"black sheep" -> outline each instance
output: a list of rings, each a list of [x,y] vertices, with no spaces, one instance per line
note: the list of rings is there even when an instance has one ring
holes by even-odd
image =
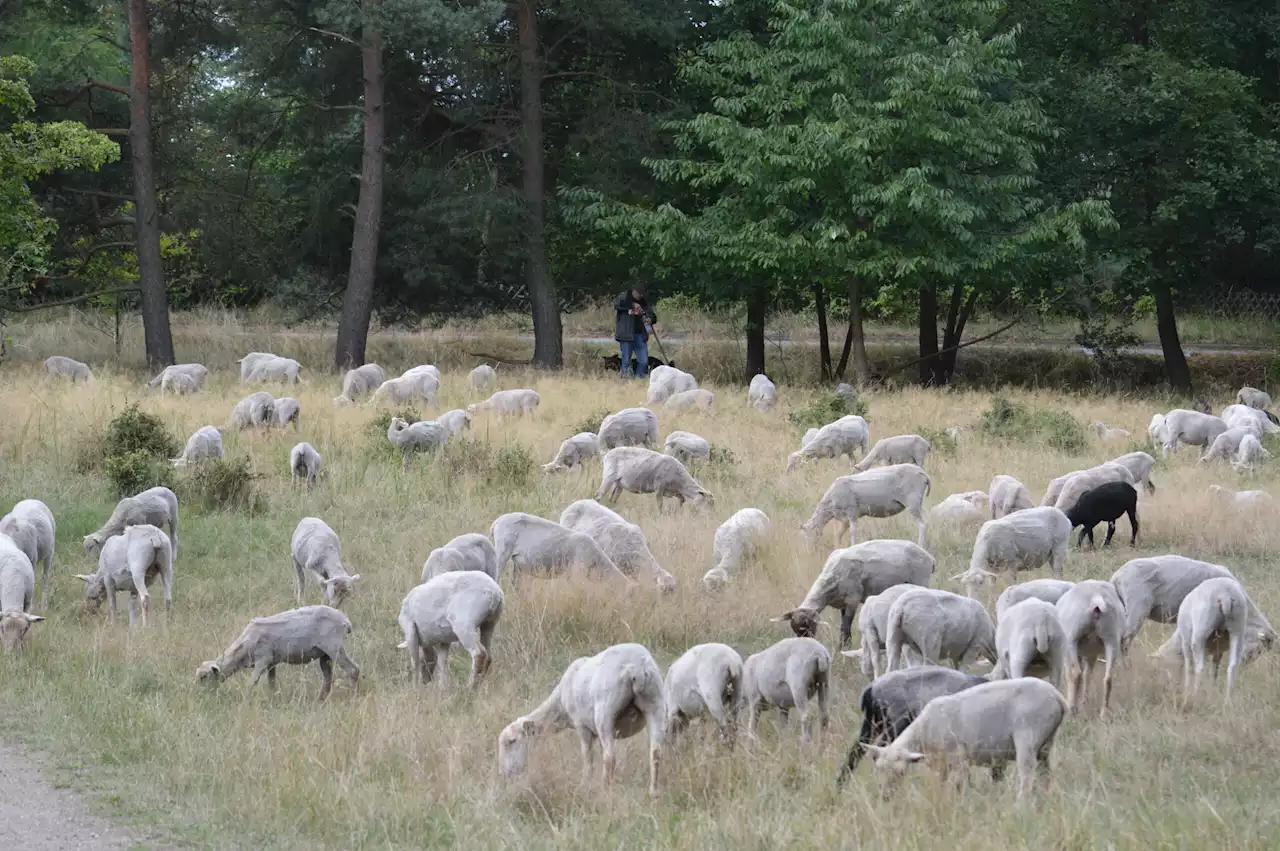
[[[1105,522],[1109,525],[1103,546],[1109,546],[1115,531],[1116,519],[1127,513],[1131,526],[1131,546],[1135,546],[1139,528],[1137,512],[1137,490],[1129,483],[1116,481],[1102,484],[1082,494],[1071,509],[1065,513],[1074,527],[1083,526],[1077,545],[1082,547],[1086,536],[1091,546],[1095,546],[1093,529],[1099,522]]]

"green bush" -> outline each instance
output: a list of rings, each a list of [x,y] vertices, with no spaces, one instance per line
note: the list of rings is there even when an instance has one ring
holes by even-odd
[[[119,496],[131,496],[139,492],[154,487],[161,486],[172,487],[174,475],[174,469],[168,460],[161,460],[141,451],[134,451],[105,457],[103,461],[103,470]]]
[[[956,439],[944,430],[927,427],[921,427],[915,432],[930,442],[931,448],[929,453],[947,456],[955,456],[958,447]]]
[[[264,501],[258,491],[256,481],[262,477],[253,471],[248,457],[243,456],[233,459],[210,459],[191,468],[180,484],[183,502],[198,503],[210,510],[228,510],[259,511],[265,508]]]
[[[507,443],[496,449],[489,441],[454,437],[436,455],[435,463],[443,479],[447,481],[453,481],[463,477],[469,477],[492,487],[522,489],[528,485],[537,466],[537,461],[531,450],[519,443]]]
[[[612,412],[607,408],[600,408],[590,414],[571,427],[573,435],[584,432],[589,432],[598,434],[603,420]]]
[[[163,422],[156,416],[140,411],[136,403],[127,408],[110,422],[103,437],[102,448],[105,457],[121,456],[136,453],[143,453],[153,458],[168,460],[181,452],[182,444],[165,429]]]
[[[801,429],[818,428],[851,414],[866,417],[869,409],[865,401],[856,395],[848,396],[833,392],[818,397],[806,406],[788,412],[788,420]]]
[[[980,428],[986,436],[1003,440],[1026,442],[1040,442],[1049,447],[1068,452],[1079,452],[1086,447],[1086,433],[1084,428],[1070,413],[1055,409],[1034,409],[998,396],[993,398],[990,408],[983,413]]]
[[[521,490],[525,489],[539,464],[530,449],[519,443],[508,443],[501,447],[496,454],[492,470],[491,483],[499,483],[513,489]]]
[[[738,460],[734,452],[730,448],[715,445],[711,445],[710,450],[709,463],[714,466],[733,468],[737,466]]]

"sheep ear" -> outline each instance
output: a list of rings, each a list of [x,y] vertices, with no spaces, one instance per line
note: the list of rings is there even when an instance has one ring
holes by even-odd
[[[86,582],[91,581],[94,577],[94,575],[77,574],[74,578],[80,579]]]
[[[861,648],[856,650],[848,650],[842,651],[842,655],[852,659],[861,659],[862,653]]]
[[[951,576],[950,579],[952,581],[959,581],[963,579],[966,575],[967,571]]]
[[[29,624],[39,623],[45,620],[45,617],[30,614],[26,614],[26,619]]]
[[[769,622],[775,623],[786,622],[790,622],[794,614],[794,610],[787,612],[780,616],[775,618],[771,618]]]
[[[904,757],[907,762],[914,763],[918,763],[924,759],[924,754],[916,752],[907,752]]]
[[[884,755],[885,747],[874,745],[869,743],[863,742],[861,746],[865,754],[869,756],[874,760],[877,760]]]
[[[528,718],[523,718],[519,720],[520,729],[524,735],[533,735],[536,730],[534,722]]]
[[[351,582],[355,582],[361,578],[361,574],[357,573],[357,574],[352,575],[348,578]]]
[[[406,649],[408,646],[408,641],[402,641],[401,643],[397,644],[395,649],[399,650],[402,649]]]

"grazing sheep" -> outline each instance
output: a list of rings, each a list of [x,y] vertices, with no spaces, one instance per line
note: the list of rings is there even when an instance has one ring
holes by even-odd
[[[260,391],[249,395],[238,402],[233,409],[227,427],[240,430],[261,427],[269,425],[275,415],[274,398],[271,394],[264,391]]]
[[[0,641],[7,652],[16,653],[24,649],[26,633],[33,624],[43,621],[43,617],[30,614],[35,591],[35,576],[32,562],[14,541],[7,537],[0,536]]]
[[[1224,704],[1229,705],[1237,669],[1242,660],[1242,649],[1248,633],[1251,604],[1243,587],[1234,578],[1215,577],[1203,581],[1188,593],[1179,606],[1176,631],[1166,644],[1177,648],[1172,654],[1164,645],[1155,655],[1171,656],[1180,653],[1183,663],[1183,707],[1188,704],[1193,694],[1198,693],[1205,662],[1206,650],[1212,657],[1216,681],[1223,655],[1227,656],[1227,681]],[[1195,673],[1192,679],[1193,660]]]
[[[854,616],[863,600],[900,584],[928,586],[935,569],[935,558],[922,548],[908,541],[886,539],[869,541],[848,548],[833,550],[803,601],[795,608],[775,620],[788,622],[797,636],[815,636],[818,616],[829,606],[841,610],[840,647],[846,646],[850,638]]]
[[[398,417],[393,417],[388,428],[388,440],[402,452],[402,469],[407,469],[410,455],[419,452],[433,452],[443,447],[449,439],[449,433],[440,423],[433,421],[423,421],[410,424]]]
[[[469,406],[466,410],[473,415],[479,411],[493,411],[500,420],[511,415],[532,416],[540,403],[540,396],[537,392],[527,389],[515,389],[495,392],[489,399]]]
[[[472,417],[468,412],[462,409],[453,409],[440,415],[436,420],[445,430],[450,438],[471,429]]]
[[[1270,396],[1265,392],[1249,386],[1245,386],[1240,389],[1237,394],[1237,403],[1260,410],[1268,410],[1272,405],[1272,401]]]
[[[1033,507],[1033,503],[1026,487],[1016,478],[1006,475],[997,475],[991,481],[989,487],[989,501],[991,513],[991,519],[999,519],[1015,512]]]
[[[990,766],[994,780],[1002,778],[1005,764],[1015,760],[1018,771],[1017,801],[1023,802],[1038,782],[1047,784],[1050,753],[1055,736],[1067,712],[1066,700],[1053,685],[1032,677],[983,683],[953,694],[936,697],[927,703],[913,722],[889,746],[866,745],[877,771],[885,775],[888,789],[905,771],[907,764],[926,760],[944,781],[951,770],[959,770],[963,780],[970,764]]]
[[[819,428],[809,428],[801,438],[801,445],[802,449],[810,444],[817,437],[820,432]]]
[[[768,535],[771,527],[770,519],[763,511],[753,508],[746,508],[738,511],[718,527],[714,538],[712,556],[714,567],[704,575],[703,581],[708,590],[716,590],[728,582],[730,573],[738,571],[754,558],[760,546]]]
[[[1273,434],[1280,433],[1280,426],[1273,422],[1272,417],[1268,412],[1244,405],[1229,405],[1223,411],[1220,418],[1230,427],[1246,427],[1251,429],[1260,437],[1264,434]]]
[[[1154,494],[1156,489],[1154,484],[1151,480],[1150,476],[1155,464],[1155,458],[1146,452],[1136,451],[1118,457],[1107,463],[1125,467],[1131,474],[1135,486],[1142,485],[1149,495]]]
[[[248,383],[252,374],[258,365],[265,362],[270,361],[279,357],[272,353],[256,352],[250,352],[236,362],[240,367],[240,379],[242,383]]]
[[[582,746],[584,780],[590,777],[593,745],[599,740],[603,756],[603,778],[606,785],[612,785],[616,763],[616,739],[628,738],[647,728],[649,739],[650,795],[656,797],[661,750],[664,743],[668,713],[665,688],[660,670],[647,649],[638,643],[613,645],[595,656],[576,658],[568,667],[549,697],[529,714],[519,717],[502,731],[498,740],[499,765],[503,775],[509,778],[523,773],[527,763],[528,741],[532,736],[553,733],[572,728],[577,732]]]
[[[732,745],[736,734],[736,718],[743,693],[743,659],[732,647],[718,643],[698,644],[686,651],[669,667],[665,682],[667,701],[667,732],[674,736],[683,731],[690,719],[706,713],[716,722],[722,741]]]
[[[322,588],[324,604],[339,609],[345,600],[354,590],[354,583],[360,579],[359,572],[351,576],[342,564],[340,539],[337,534],[320,518],[306,517],[301,520],[295,529],[291,541],[291,556],[295,574],[295,599],[301,605],[306,576],[310,575]]]
[[[1260,441],[1254,435],[1250,434],[1242,439],[1236,455],[1232,465],[1238,472],[1245,472],[1252,470],[1254,466],[1271,457],[1271,453],[1262,447]]]
[[[760,373],[752,377],[748,390],[748,406],[755,408],[758,412],[766,413],[776,404],[777,392],[775,384],[764,374]]]
[[[1093,421],[1091,427],[1099,439],[1105,442],[1113,442],[1127,439],[1131,436],[1131,432],[1122,428],[1110,428],[1100,421]]]
[[[1069,590],[1075,586],[1074,582],[1056,579],[1038,579],[1008,586],[999,596],[995,606],[997,621],[1001,619],[1007,609],[1027,599],[1037,599],[1053,605]]]
[[[1214,441],[1200,458],[1201,464],[1220,459],[1228,462],[1238,451],[1241,443],[1245,437],[1252,437],[1256,440],[1256,433],[1252,428],[1236,426],[1229,428],[1216,437]]]
[[[1018,511],[996,520],[987,521],[979,530],[968,570],[951,578],[963,584],[968,595],[975,598],[982,583],[995,580],[1000,569],[1009,570],[1011,584],[1016,582],[1016,572],[1036,570],[1048,561],[1054,578],[1061,579],[1072,523],[1062,511],[1052,507],[1038,507]]]
[[[72,383],[79,381],[89,382],[94,378],[88,365],[68,357],[55,355],[48,358],[44,361],[47,377],[52,378],[70,378]]]
[[[596,434],[589,432],[581,432],[563,441],[555,457],[548,464],[542,465],[542,470],[549,474],[576,468],[583,469],[586,460],[599,456],[599,442]]]
[[[998,661],[990,675],[989,680],[1015,679],[1025,676],[1040,676],[1060,689],[1062,685],[1062,677],[1068,661],[1068,642],[1054,605],[1035,598],[1027,598],[1007,609],[996,626],[995,642]]]
[[[470,391],[479,392],[487,390],[497,382],[497,374],[495,369],[491,366],[487,364],[481,364],[472,369],[468,375],[467,381],[467,385]]]
[[[408,649],[412,673],[425,685],[435,677],[442,688],[446,687],[448,676],[448,657],[451,643],[457,642],[470,654],[472,661],[468,687],[475,688],[490,667],[490,644],[503,610],[504,594],[497,582],[486,573],[475,571],[444,572],[413,588],[403,600],[397,620],[405,637],[402,647]]]
[[[1210,485],[1207,490],[1211,497],[1241,509],[1269,507],[1274,503],[1273,497],[1266,491],[1258,490],[1233,491],[1218,485]]]
[[[484,535],[476,533],[467,533],[455,537],[444,545],[431,551],[422,568],[421,581],[425,583],[432,578],[447,572],[476,571],[484,573],[496,581],[500,579],[496,552],[489,538]]]
[[[291,481],[295,486],[300,478],[308,485],[313,485],[322,468],[322,457],[314,447],[308,442],[303,442],[295,445],[291,451],[290,458]]]
[[[987,492],[978,491],[951,494],[931,509],[929,513],[929,521],[931,525],[939,523],[957,523],[969,521],[982,521],[987,517],[989,498]]]
[[[886,746],[898,737],[919,715],[926,705],[935,698],[953,694],[986,683],[986,678],[938,666],[919,666],[885,674],[863,689],[860,700],[863,717],[859,738],[850,749],[837,777],[837,785],[843,785],[856,770],[865,750],[870,746]]]
[[[273,424],[282,428],[291,422],[296,432],[300,427],[300,403],[295,397],[282,397],[275,400],[273,405],[274,411]]]
[[[1182,409],[1176,409],[1166,414],[1162,427],[1163,453],[1166,458],[1182,444],[1207,447],[1227,428],[1227,424],[1221,418],[1197,411]]]
[[[1125,628],[1125,609],[1113,583],[1096,580],[1083,580],[1063,594],[1056,603],[1057,618],[1065,635],[1068,684],[1066,695],[1069,709],[1073,714],[1083,698],[1094,665],[1100,656],[1104,659],[1102,718],[1105,722],[1109,714],[1113,667],[1120,656]]]
[[[836,545],[840,543],[847,529],[850,533],[850,544],[857,544],[857,520],[861,517],[883,518],[893,516],[906,510],[916,522],[918,529],[918,544],[925,547],[927,522],[922,503],[932,487],[930,478],[919,466],[912,464],[898,464],[837,478],[827,490],[808,521],[803,524],[801,529],[811,550],[815,548],[827,525],[833,520],[840,524],[836,537]]]
[[[646,408],[627,408],[607,416],[602,420],[598,434],[599,451],[605,452],[620,446],[641,446],[652,447],[656,445],[658,440],[658,418],[654,412]]]
[[[442,381],[442,374],[439,368],[434,365],[427,364],[412,367],[404,371],[400,377],[424,376],[429,376],[435,381],[437,385]]]
[[[858,618],[860,635],[860,647],[854,651],[843,651],[844,655],[859,660],[861,672],[870,679],[874,680],[886,673],[887,667],[886,649],[889,611],[899,597],[918,586],[911,584],[899,584],[864,599]]]
[[[377,406],[384,403],[401,404],[411,404],[422,403],[433,405],[439,388],[439,380],[429,373],[419,372],[385,380],[373,393],[368,405]]]
[[[500,515],[491,525],[490,534],[495,544],[497,569],[500,573],[509,562],[517,573],[541,571],[550,574],[559,574],[569,570],[579,571],[601,578],[614,579],[626,585],[634,585],[591,537],[540,517],[520,512]]]
[[[1131,546],[1135,546],[1139,530],[1137,511],[1137,492],[1133,485],[1125,482],[1107,482],[1084,492],[1066,513],[1073,527],[1082,526],[1077,546],[1082,547],[1085,539],[1095,548],[1093,529],[1097,523],[1107,522],[1107,531],[1103,546],[1109,546],[1115,531],[1117,519],[1122,515],[1127,515],[1131,526]]]
[[[892,671],[902,667],[902,654],[904,646],[913,650],[928,664],[937,664],[949,660],[958,669],[982,657],[996,665],[995,628],[988,613],[979,601],[946,591],[921,587],[901,594],[889,610],[886,627],[887,670]]]
[[[121,499],[104,525],[97,531],[85,537],[83,543],[85,553],[92,556],[98,552],[108,538],[124,534],[126,527],[147,524],[159,527],[167,525],[174,558],[178,547],[178,530],[179,516],[177,496],[170,489],[160,486],[143,491],[133,496]]]
[[[674,577],[660,566],[650,550],[644,533],[638,525],[629,522],[615,512],[595,501],[583,499],[572,503],[560,514],[559,523],[566,528],[589,536],[623,573],[632,577],[642,575],[660,590],[667,593],[674,591],[677,585]]]
[[[1148,428],[1148,434],[1154,448],[1159,448],[1164,445],[1165,435],[1165,415],[1161,414],[1154,414],[1150,422]]]
[[[96,612],[105,598],[108,603],[109,617],[113,621],[117,610],[116,592],[124,589],[130,592],[129,625],[134,626],[135,600],[141,599],[141,623],[145,628],[150,607],[150,596],[147,589],[158,575],[162,582],[165,613],[169,611],[172,600],[173,563],[174,551],[169,537],[153,524],[131,525],[120,534],[109,538],[102,544],[97,573],[76,576],[85,582],[86,609]]]
[[[314,660],[318,661],[323,683],[316,700],[323,702],[329,695],[333,683],[332,666],[335,661],[349,677],[353,691],[358,687],[360,668],[347,654],[344,647],[345,638],[353,630],[350,621],[344,613],[325,605],[315,605],[288,610],[272,616],[253,618],[231,645],[216,659],[201,663],[197,670],[197,680],[213,688],[240,670],[252,667],[253,672],[249,689],[249,694],[265,674],[272,692],[276,687],[276,666],[280,664],[304,665]]]
[[[1091,468],[1069,472],[1050,481],[1040,506],[1054,506],[1065,512],[1085,491],[1109,481],[1124,481],[1135,485],[1134,476],[1126,466],[1109,461]]]
[[[42,563],[43,586],[41,604],[42,610],[48,607],[49,583],[56,540],[56,521],[51,511],[44,502],[34,499],[24,499],[15,504],[9,513],[0,519],[0,535],[8,536],[27,557],[33,566],[37,563]]]
[[[862,472],[876,466],[904,464],[913,464],[922,468],[931,446],[928,440],[915,434],[909,434],[879,439],[854,467],[855,471]]]
[[[179,394],[198,392],[210,371],[204,366],[197,363],[166,366],[155,378],[148,382],[147,387],[153,389],[159,385],[161,396],[170,389]]]
[[[664,441],[664,453],[676,458],[686,465],[696,460],[705,461],[710,459],[710,444],[700,436],[686,431],[672,431]]]
[[[268,359],[261,360],[255,364],[247,379],[248,383],[253,383],[267,381],[282,381],[288,383],[300,383],[300,363],[292,359],[274,356]]]
[[[602,482],[595,496],[596,500],[603,501],[607,496],[610,502],[616,502],[623,490],[636,494],[654,493],[661,512],[664,497],[674,497],[682,507],[688,500],[696,506],[709,506],[714,504],[714,496],[698,483],[678,459],[641,447],[620,447],[610,450],[604,455]]]
[[[649,385],[646,404],[654,404],[664,402],[671,396],[678,393],[697,389],[698,385],[696,379],[691,375],[672,366],[664,365],[653,368],[649,374]]]
[[[349,371],[344,375],[341,394],[333,399],[333,403],[335,407],[345,406],[353,403],[361,397],[376,390],[386,379],[383,369],[376,364],[366,364]]]
[[[674,393],[667,398],[664,403],[665,408],[676,411],[695,409],[705,412],[710,412],[714,401],[714,393],[705,389],[694,389],[681,392]]]
[[[867,452],[869,433],[865,419],[856,415],[848,415],[824,426],[813,437],[802,444],[802,448],[788,457],[787,468],[788,473],[802,461],[821,458],[837,458],[845,454],[853,461],[857,450]]]
[[[794,637],[781,640],[770,647],[748,657],[743,666],[743,700],[747,713],[747,735],[750,740],[756,740],[759,718],[763,710],[773,706],[780,709],[785,721],[793,707],[799,712],[802,744],[811,742],[813,723],[810,700],[816,697],[820,730],[825,731],[828,725],[829,678],[831,662],[830,653],[819,641],[808,637]]]
[[[201,462],[205,460],[224,458],[223,441],[220,431],[214,426],[206,425],[193,432],[186,443],[183,452],[179,457],[172,459],[174,467],[183,467]]]

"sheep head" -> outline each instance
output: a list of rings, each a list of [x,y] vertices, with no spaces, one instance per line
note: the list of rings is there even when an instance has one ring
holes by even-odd
[[[46,619],[42,617],[24,612],[2,612],[0,616],[0,641],[7,652],[14,653],[21,652],[25,646],[25,638],[30,626]]]
[[[344,600],[354,592],[354,582],[360,579],[360,573],[348,576],[339,576],[328,579],[323,582],[323,594],[325,604],[339,609]]]
[[[717,567],[707,571],[702,580],[702,581],[707,590],[713,592],[717,592],[723,589],[729,583],[729,577],[727,571],[723,568]]]
[[[96,532],[86,536],[83,540],[83,549],[86,554],[92,556],[98,554],[101,548],[103,541],[101,534]]]
[[[536,731],[536,726],[530,718],[522,717],[508,725],[499,735],[498,743],[499,768],[504,777],[512,778],[522,774],[526,768],[528,751],[528,740]]]
[[[800,608],[787,612],[770,622],[789,622],[794,634],[799,637],[807,637],[812,638],[816,636],[818,624],[818,611],[811,609]]]
[[[75,575],[85,583],[85,612],[92,614],[97,613],[100,609],[102,602],[107,598],[107,591],[104,579],[100,574]]]
[[[201,663],[197,668],[196,677],[198,683],[204,684],[210,688],[216,688],[225,678],[219,665],[216,660],[209,660]]]

